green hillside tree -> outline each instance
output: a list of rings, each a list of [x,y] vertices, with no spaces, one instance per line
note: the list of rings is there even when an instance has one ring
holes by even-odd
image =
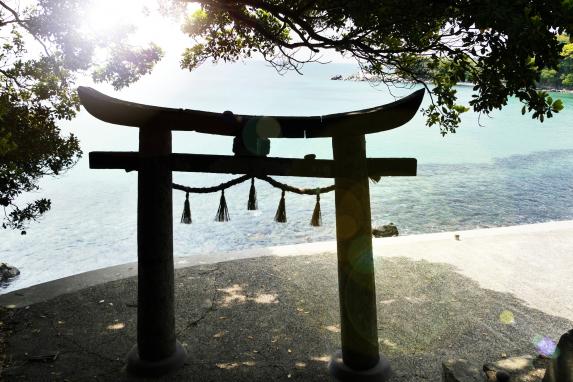
[[[561,89],[573,89],[573,43],[569,42],[571,38],[567,35],[560,35],[556,37],[561,44],[562,44],[561,59],[557,69],[542,69],[541,74],[539,85],[544,88]]]
[[[561,57],[562,55],[562,60],[559,66],[559,70],[561,85],[569,89],[573,89],[573,42],[569,42],[571,37],[563,35],[565,36],[560,36],[560,41],[564,44],[562,50]]]

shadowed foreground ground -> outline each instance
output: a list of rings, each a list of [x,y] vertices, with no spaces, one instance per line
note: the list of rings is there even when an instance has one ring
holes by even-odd
[[[185,368],[161,381],[249,381],[282,380],[320,381],[329,379],[326,367],[330,353],[340,347],[336,258],[333,253],[309,256],[285,257],[265,257],[184,268],[176,271],[176,320],[178,339],[185,345],[189,356]],[[396,381],[440,381],[442,361],[451,358],[465,358],[480,365],[507,355],[535,354],[534,337],[549,336],[556,340],[571,327],[571,322],[530,308],[511,295],[483,289],[474,281],[459,274],[453,266],[398,258],[376,258],[376,274],[380,346],[393,365]],[[136,278],[129,278],[93,287],[24,308],[12,309],[5,318],[4,327],[11,331],[7,342],[7,363],[3,375],[5,381],[105,381],[128,380],[123,370],[125,356],[135,342],[136,316]],[[33,360],[34,356],[48,355],[58,352],[57,360],[45,362]]]

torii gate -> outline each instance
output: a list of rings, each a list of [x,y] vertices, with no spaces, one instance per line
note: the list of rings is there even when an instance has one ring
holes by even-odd
[[[138,215],[137,220],[138,266],[138,296],[137,343],[128,355],[127,371],[136,375],[162,375],[183,366],[187,354],[175,338],[172,189],[172,171],[247,174],[254,176],[269,175],[335,178],[336,227],[342,350],[334,354],[329,366],[331,374],[338,380],[386,381],[390,374],[389,363],[379,354],[369,191],[369,177],[388,176],[416,176],[417,160],[412,158],[366,158],[365,135],[397,128],[410,120],[418,110],[424,95],[423,89],[392,103],[359,111],[311,117],[267,117],[166,108],[132,103],[113,98],[87,87],[79,87],[78,91],[82,105],[96,118],[109,123],[139,128],[139,152],[90,152],[89,157],[91,169],[122,169],[138,171]],[[173,154],[171,133],[175,130],[240,137],[255,135],[257,143],[269,138],[301,138],[332,137],[333,160],[270,158],[252,155],[221,156],[217,155]]]

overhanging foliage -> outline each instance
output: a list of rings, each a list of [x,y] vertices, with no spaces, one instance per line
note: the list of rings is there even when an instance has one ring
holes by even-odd
[[[536,89],[542,69],[557,69],[562,48],[556,35],[570,32],[573,27],[573,0],[530,1],[460,0],[438,1],[408,0],[325,0],[317,1],[295,0],[201,0],[202,8],[187,18],[183,29],[198,43],[186,51],[181,65],[191,70],[207,60],[233,61],[259,53],[280,70],[299,69],[303,63],[319,59],[321,49],[331,49],[356,59],[364,71],[389,84],[405,81],[423,84],[432,95],[433,103],[424,111],[428,125],[440,125],[442,133],[455,132],[460,122],[459,115],[470,108],[477,112],[488,113],[506,105],[509,97],[516,96],[535,119],[542,120],[561,110],[562,104]],[[467,105],[459,105],[454,85],[469,78],[475,83],[473,99]],[[441,70],[431,70],[432,77],[423,77],[421,62],[434,69],[441,65]]]

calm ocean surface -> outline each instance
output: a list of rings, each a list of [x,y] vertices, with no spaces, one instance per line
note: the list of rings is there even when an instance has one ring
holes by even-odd
[[[426,128],[421,112],[404,127],[367,137],[367,152],[370,157],[414,157],[418,159],[418,177],[384,178],[379,184],[370,184],[373,225],[395,223],[403,235],[573,219],[573,96],[560,93],[566,110],[542,124],[520,114],[521,105],[513,99],[503,112],[495,112],[491,118],[467,113],[459,132],[442,138],[437,128]],[[54,179],[41,180],[41,193],[25,197],[44,196],[52,198],[52,210],[38,223],[31,224],[25,236],[9,231],[0,231],[0,260],[17,266],[23,274],[1,293],[77,273],[136,260],[136,230],[137,174],[114,170],[89,170],[87,163],[88,151],[129,151],[137,149],[137,129],[103,124],[83,111],[74,121],[61,125],[64,131],[73,132],[80,137],[85,156],[69,173]],[[394,101],[386,87],[375,88],[366,83],[330,81],[332,75],[353,73],[356,69],[344,64],[306,66],[304,76],[280,76],[260,62],[220,66],[206,66],[193,73],[171,72],[167,65],[160,66],[152,76],[124,91],[115,93],[105,86],[95,86],[100,90],[123,99],[165,106],[240,113],[278,115],[319,115],[364,108]],[[246,211],[249,183],[233,187],[225,192],[232,221],[225,223],[213,222],[221,194],[191,195],[192,225],[178,224],[185,195],[174,190],[174,256],[189,256],[264,246],[334,240],[334,194],[321,196],[323,226],[316,228],[309,226],[315,198],[286,193],[287,224],[274,223],[273,219],[281,193],[264,182],[257,181],[259,211]],[[174,133],[174,152],[231,154],[232,139],[191,133]],[[305,154],[314,153],[319,159],[332,157],[330,139],[300,140],[272,140],[271,156],[302,158]],[[231,175],[174,173],[174,181],[191,186],[210,186],[235,178]],[[310,187],[330,185],[331,180],[300,178],[276,178],[293,186]],[[458,87],[461,99],[469,100],[471,88]],[[401,96],[410,93],[414,89],[392,89],[392,93]]]

